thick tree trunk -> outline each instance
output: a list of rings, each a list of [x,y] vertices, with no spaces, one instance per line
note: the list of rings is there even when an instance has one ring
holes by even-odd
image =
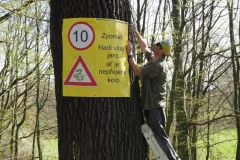
[[[59,160],[69,160],[73,159],[82,160],[136,160],[146,159],[146,144],[140,131],[140,127],[143,121],[142,114],[139,104],[139,96],[138,81],[135,81],[132,86],[132,93],[131,98],[103,98],[63,97],[62,94],[62,18],[85,17],[108,18],[130,21],[129,1],[125,0],[107,0],[103,1],[97,0],[50,0],[51,14],[51,45],[54,68],[57,106],[58,129],[59,147]]]

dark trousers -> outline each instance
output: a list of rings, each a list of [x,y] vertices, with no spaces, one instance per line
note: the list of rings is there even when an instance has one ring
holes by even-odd
[[[157,109],[148,110],[144,110],[147,121],[147,123],[152,130],[157,141],[169,159],[170,160],[180,160],[180,159],[174,149],[165,131],[165,124],[166,120],[165,115],[165,111],[162,109],[164,108],[155,108]]]

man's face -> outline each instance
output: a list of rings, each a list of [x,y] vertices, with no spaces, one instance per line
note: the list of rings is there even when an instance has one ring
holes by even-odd
[[[161,47],[159,46],[155,43],[154,45],[153,43],[152,50],[154,53],[155,53],[159,51],[160,49],[161,51]]]

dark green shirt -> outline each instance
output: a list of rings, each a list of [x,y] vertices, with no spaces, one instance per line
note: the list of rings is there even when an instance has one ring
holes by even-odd
[[[141,70],[142,70],[142,77],[143,81],[142,92],[142,102],[143,108],[144,110],[148,110],[160,107],[165,107],[166,86],[166,70],[167,68],[165,58],[162,58],[156,61],[153,61],[153,58],[152,53],[148,52],[145,55],[148,61],[143,67]]]

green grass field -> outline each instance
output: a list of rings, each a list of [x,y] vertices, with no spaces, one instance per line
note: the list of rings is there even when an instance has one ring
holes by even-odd
[[[213,134],[210,137],[210,160],[235,160],[236,148],[237,143],[236,136],[237,138],[237,133],[236,129],[230,129],[226,130],[223,130]],[[58,156],[57,140],[56,138],[54,139],[48,139],[44,140],[42,145],[43,151],[44,160],[56,160]],[[197,144],[198,148],[198,160],[206,160],[206,139],[202,140],[199,140]],[[150,158],[150,160],[154,160],[154,158]]]
[[[237,138],[237,133],[236,129],[226,129],[228,130],[223,130],[213,134],[210,137],[210,145],[209,160],[235,160],[236,151],[237,143],[236,136]],[[198,141],[197,146],[198,144],[198,152],[197,154],[198,160],[206,160],[206,154],[207,150],[206,147],[207,145],[206,138],[203,140]]]
[[[44,160],[57,160],[58,158],[58,143],[57,138],[53,139],[48,139],[44,140],[42,145],[43,153]]]

